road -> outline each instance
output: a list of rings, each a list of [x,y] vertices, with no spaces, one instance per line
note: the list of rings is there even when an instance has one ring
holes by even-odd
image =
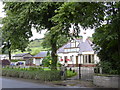
[[[79,88],[81,87],[77,87],[71,86],[73,87],[68,86],[70,87],[66,86],[58,86],[49,84],[44,82],[45,83],[38,81],[34,80],[30,80],[18,78],[17,78],[4,77],[0,78],[1,81],[2,79],[2,88]]]
[[[0,85],[2,80],[2,88],[7,88],[4,90],[10,90],[8,89],[12,88],[15,90],[17,90],[13,88],[18,88],[21,89],[19,88],[23,89],[23,88],[27,89],[28,87],[28,89],[35,88],[33,89],[38,88],[37,90],[39,90],[39,88],[43,88],[43,90],[46,88],[47,89],[48,88],[52,88],[54,90],[54,89],[57,90],[57,88],[60,90],[69,90],[66,88],[74,88],[71,90],[77,90],[81,88],[81,90],[101,90],[101,89],[101,88],[96,89],[98,88],[93,89],[95,88],[79,87],[81,86],[77,87],[79,86],[59,86],[47,83],[34,80],[23,79],[19,78],[4,77],[1,78],[0,76]],[[113,90],[112,88],[107,88],[109,89],[103,88],[102,89],[102,90]],[[113,89],[115,90],[119,90],[117,89]],[[1,84],[0,87],[1,89]]]
[[[21,79],[20,81],[20,79],[16,79],[15,77],[15,79],[11,78],[2,77],[2,88],[52,88],[52,86],[43,84],[42,83],[34,82],[31,80],[25,80]],[[1,78],[0,77],[0,79],[1,79]]]

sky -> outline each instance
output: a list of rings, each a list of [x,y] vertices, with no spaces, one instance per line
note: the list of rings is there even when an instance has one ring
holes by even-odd
[[[39,33],[33,28],[32,27],[32,32],[33,36],[29,39],[32,40],[42,38],[43,38],[46,31],[47,30],[42,30],[41,33]],[[91,29],[87,29],[86,31],[82,29],[79,35],[82,36],[84,36],[84,32],[86,32],[86,36],[89,37],[89,36],[92,37],[92,35],[94,32],[95,31]],[[5,11],[1,8],[3,8],[3,5],[1,1],[0,2],[0,17],[5,17],[5,13],[2,11]],[[72,31],[72,28],[71,29]]]

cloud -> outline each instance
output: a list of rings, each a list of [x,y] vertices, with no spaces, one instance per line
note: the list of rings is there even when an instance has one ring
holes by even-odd
[[[40,32],[36,32],[38,31],[34,28],[32,28],[32,32],[33,36],[29,39],[31,40],[43,38],[45,33],[46,33],[47,30],[42,30],[40,34]]]

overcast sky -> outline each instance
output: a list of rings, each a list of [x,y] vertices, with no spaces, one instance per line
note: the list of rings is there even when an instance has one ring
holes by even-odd
[[[43,38],[46,31],[47,30],[42,30],[42,32],[40,33],[36,33],[38,32],[34,29],[32,29],[33,37],[29,40],[39,38]],[[90,36],[91,37],[94,32],[94,30],[88,29],[86,31],[82,29],[80,35],[84,36],[83,35],[83,33],[86,32],[86,36]],[[3,5],[1,1],[0,2],[0,17],[5,17],[5,13],[2,11],[5,11],[1,8],[3,8]]]

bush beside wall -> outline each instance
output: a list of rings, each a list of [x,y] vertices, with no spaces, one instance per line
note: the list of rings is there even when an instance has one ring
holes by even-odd
[[[2,76],[15,77],[29,79],[34,79],[44,81],[54,81],[61,80],[60,73],[59,71],[41,71],[43,70],[35,71],[28,71],[22,70],[10,69],[6,70],[8,69],[3,69],[2,72]]]

